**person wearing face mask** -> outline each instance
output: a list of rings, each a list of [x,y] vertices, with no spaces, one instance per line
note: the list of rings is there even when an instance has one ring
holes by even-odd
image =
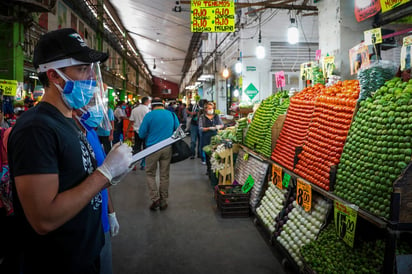
[[[119,232],[120,227],[114,209],[112,201],[110,197],[108,189],[101,190],[102,202],[101,218],[105,237],[105,242],[100,254],[100,274],[112,274],[112,258],[111,237],[115,237]],[[104,118],[104,113],[103,108],[99,108],[95,106],[88,106],[83,109],[75,110],[73,112],[74,119],[76,119],[80,128],[81,128],[93,150],[95,154],[95,158],[97,162],[97,165],[101,165],[106,157],[106,154],[102,147],[97,133],[96,128],[102,128],[101,125]]]
[[[102,105],[102,85],[99,63],[107,60],[107,53],[96,51],[88,47],[79,34],[74,29],[61,29],[43,34],[34,49],[33,64],[38,73],[38,77],[45,89],[42,101],[24,113],[17,121],[10,134],[8,142],[8,158],[13,191],[13,204],[17,223],[12,236],[20,253],[15,255],[18,263],[8,273],[100,273],[100,253],[105,240],[101,220],[102,200],[101,191],[117,183],[129,170],[132,159],[131,148],[124,144],[115,145],[100,165],[97,164],[95,153],[72,117],[72,109],[81,109],[88,105],[94,106],[98,111],[94,112],[86,109],[81,110],[84,119],[99,116],[98,112],[103,111],[102,125],[108,120]]]
[[[119,142],[123,133],[123,128],[124,120],[127,119],[126,111],[126,103],[123,101],[119,101],[116,108],[114,112],[115,121],[114,124],[113,141],[113,145]]]
[[[223,128],[223,123],[219,116],[214,113],[214,102],[209,102],[204,105],[204,113],[200,116],[199,121],[199,129],[202,133],[201,142],[201,148],[210,144],[211,138],[217,134],[217,130]],[[210,176],[211,172],[211,168],[210,157],[206,153],[206,160],[207,170],[206,175]]]

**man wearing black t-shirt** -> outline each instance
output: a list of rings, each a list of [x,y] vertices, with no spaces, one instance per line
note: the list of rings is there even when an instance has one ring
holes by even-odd
[[[132,158],[131,149],[125,145],[118,145],[112,148],[102,165],[97,168],[94,152],[72,118],[72,109],[82,109],[86,112],[93,111],[87,106],[94,102],[99,102],[97,90],[103,87],[100,77],[99,62],[104,62],[109,56],[105,53],[96,51],[87,47],[81,36],[72,29],[62,29],[45,34],[41,37],[34,51],[33,64],[39,73],[39,79],[46,90],[41,102],[23,114],[19,119],[10,134],[8,142],[8,157],[13,189],[13,202],[17,223],[14,236],[19,252],[18,257],[19,265],[7,272],[12,273],[99,273],[99,254],[104,241],[101,219],[101,190],[115,184],[127,170]],[[104,109],[96,104],[95,109]]]

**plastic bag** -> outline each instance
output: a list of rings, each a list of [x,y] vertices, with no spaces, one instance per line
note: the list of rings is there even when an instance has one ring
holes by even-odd
[[[372,96],[376,90],[383,86],[386,81],[392,79],[397,72],[397,68],[396,64],[390,61],[384,60],[378,60],[380,61],[375,61],[370,64],[369,67],[360,69],[358,73],[358,78],[360,86],[360,93],[359,100],[363,100],[368,98]]]

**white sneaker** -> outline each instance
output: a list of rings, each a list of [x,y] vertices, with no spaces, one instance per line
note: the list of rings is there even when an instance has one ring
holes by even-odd
[[[204,161],[200,162],[204,165],[206,165],[206,162]]]

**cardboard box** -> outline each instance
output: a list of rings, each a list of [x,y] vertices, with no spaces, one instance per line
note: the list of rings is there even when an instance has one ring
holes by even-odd
[[[271,146],[271,151],[273,151],[276,145],[277,140],[279,137],[284,122],[286,118],[286,114],[282,114],[284,115],[279,115],[277,119],[272,127],[272,137],[271,142],[272,148]]]

